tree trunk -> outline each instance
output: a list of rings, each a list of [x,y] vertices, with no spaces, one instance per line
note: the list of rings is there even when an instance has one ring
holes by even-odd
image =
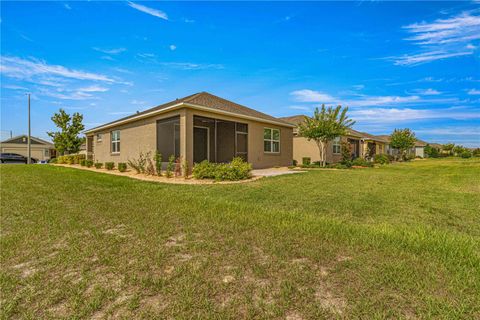
[[[325,167],[325,143],[322,141],[317,141],[317,146],[319,149],[320,156],[320,160],[322,167]]]

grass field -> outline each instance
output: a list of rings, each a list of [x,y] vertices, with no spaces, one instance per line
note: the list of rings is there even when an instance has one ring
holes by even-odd
[[[266,178],[251,183],[228,185],[177,185],[152,183],[98,173],[44,165],[1,165],[1,318],[148,318],[245,319],[400,318],[480,319],[480,160],[442,159],[391,165],[374,169],[340,170],[318,170],[300,174]]]

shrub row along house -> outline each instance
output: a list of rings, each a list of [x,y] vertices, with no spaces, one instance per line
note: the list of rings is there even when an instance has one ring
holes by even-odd
[[[328,163],[334,163],[342,161],[341,148],[342,141],[348,143],[352,160],[353,158],[374,158],[375,155],[380,154],[385,154],[388,141],[382,137],[371,135],[367,133],[361,132],[351,129],[347,129],[348,134],[345,136],[339,137],[329,142],[327,146],[326,161]],[[299,163],[303,162],[304,158],[311,162],[315,162],[320,161],[319,149],[314,141],[309,141],[305,138],[299,135],[297,128],[295,128],[293,134],[293,159]],[[297,115],[295,116],[280,118],[285,121],[294,124],[296,127],[305,120],[306,115]]]
[[[240,157],[252,164],[253,168],[264,168],[276,166],[288,166],[292,164],[293,152],[293,124],[205,92],[201,92],[181,98],[86,131],[86,148],[88,157],[100,162],[126,162],[137,157],[141,153],[159,151],[165,161],[172,155],[187,162],[191,165],[206,160],[217,163],[227,162],[236,157]]]

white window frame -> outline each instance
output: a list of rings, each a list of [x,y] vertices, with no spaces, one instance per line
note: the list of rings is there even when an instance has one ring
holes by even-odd
[[[96,141],[98,142],[102,142],[103,140],[103,134],[101,133],[97,133],[96,136]]]
[[[118,154],[121,152],[119,151],[114,151],[114,144],[117,145],[118,143],[118,147],[115,149],[118,150],[120,149],[120,144],[121,140],[120,135],[120,130],[114,130],[110,132],[111,138],[111,153],[114,154]],[[118,139],[116,140],[114,140],[114,132],[118,132]]]
[[[281,133],[280,129],[274,128],[264,127],[263,137],[264,145],[264,153],[273,154],[279,154],[281,149]],[[265,141],[268,141],[270,144],[270,151],[266,151],[265,148]],[[270,130],[270,139],[265,139],[265,130]],[[278,142],[278,151],[273,151],[273,144],[274,142]],[[273,133],[274,131],[278,131],[278,140],[274,140],[273,137]]]
[[[339,137],[337,137],[332,140],[333,141],[332,148],[333,154],[340,154],[341,152],[341,138]],[[336,153],[336,148],[338,148],[337,152]]]

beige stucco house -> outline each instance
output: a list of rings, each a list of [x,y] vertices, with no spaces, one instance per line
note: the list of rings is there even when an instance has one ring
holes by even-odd
[[[287,166],[292,164],[293,150],[293,124],[205,92],[201,92],[182,98],[85,131],[87,156],[99,162],[126,162],[130,159],[137,159],[140,153],[159,151],[166,162],[171,155],[186,161],[191,165],[206,160],[213,162],[227,162],[236,157],[241,157],[252,164],[253,168],[263,168],[277,166]]]
[[[341,149],[341,142],[348,142],[352,159],[359,157],[363,158],[367,157],[372,158],[377,154],[382,154],[386,153],[386,141],[381,138],[364,132],[360,132],[352,129],[348,129],[348,135],[340,137],[328,143],[326,150],[326,163],[335,163],[342,160]],[[299,135],[297,130],[295,127],[293,134],[293,157],[300,165],[304,158],[310,158],[311,163],[312,162],[320,161],[320,155],[318,147],[316,143],[305,138]],[[293,124],[296,126],[305,120],[306,115],[297,115],[295,116],[280,118],[283,120]]]
[[[417,139],[413,148],[407,150],[407,154],[417,157],[424,158],[425,156],[424,150],[426,146],[428,143],[424,141]],[[381,135],[377,137],[379,137],[387,141],[386,149],[388,154],[393,155],[398,155],[398,150],[394,148],[391,147],[390,144],[391,139],[389,135]]]
[[[47,141],[31,136],[31,157],[39,161],[46,161],[55,156],[55,152],[54,145]],[[12,153],[19,154],[23,156],[28,157],[28,135],[21,135],[2,141],[0,144],[1,153]]]

